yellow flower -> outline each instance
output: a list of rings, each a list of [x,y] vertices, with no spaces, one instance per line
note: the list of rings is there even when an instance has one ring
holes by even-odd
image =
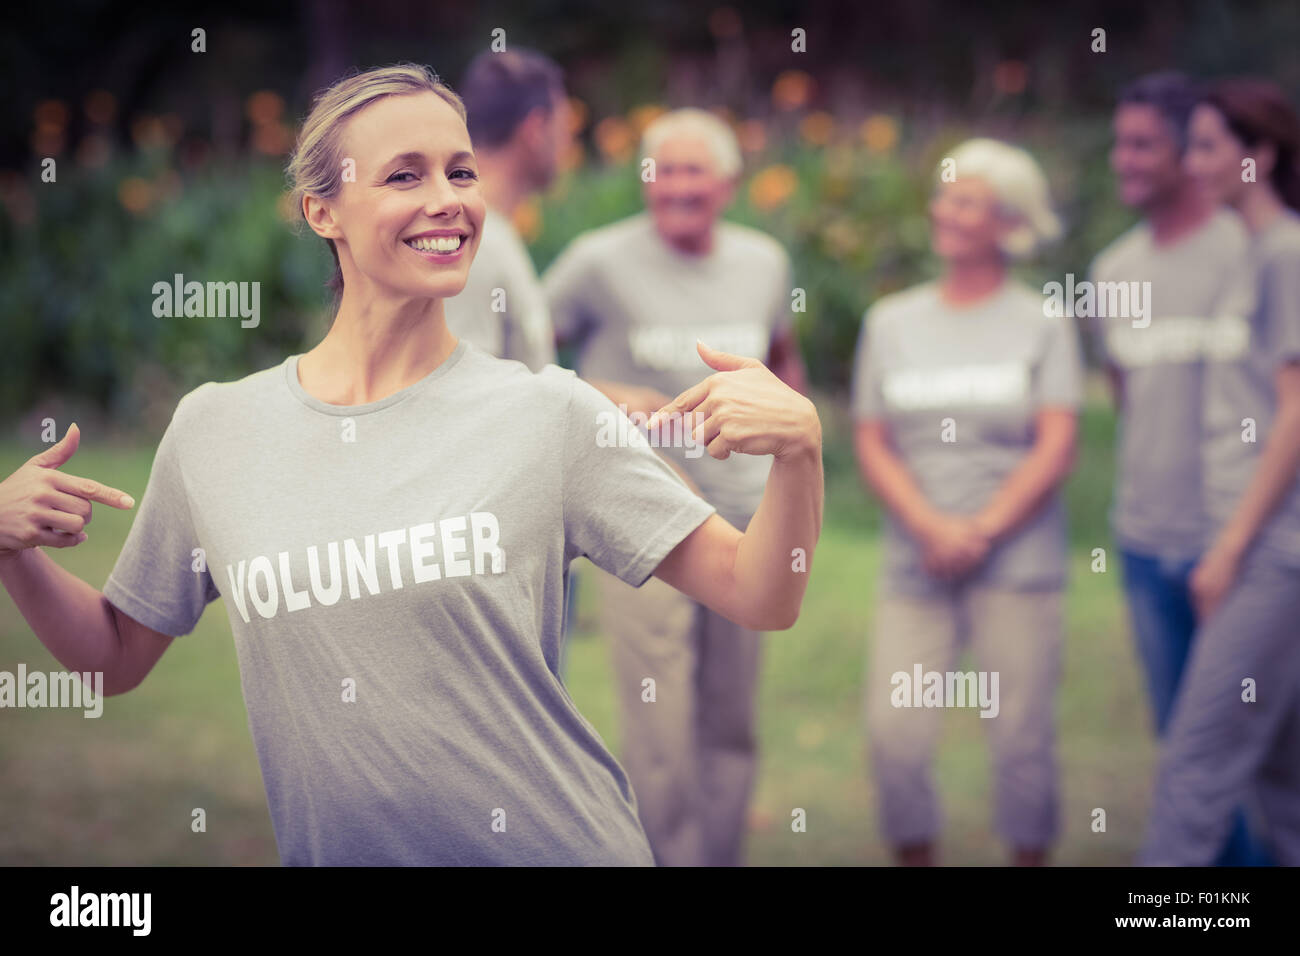
[[[787,70],[778,75],[773,85],[772,92],[773,103],[778,109],[789,110],[796,109],[807,104],[813,92],[813,78],[805,72],[798,70]]]
[[[816,111],[803,118],[799,125],[799,130],[802,137],[809,144],[815,146],[824,146],[829,143],[834,133],[835,126],[833,117],[825,111]]]
[[[597,147],[608,161],[618,163],[630,158],[634,150],[636,137],[630,125],[619,117],[610,116],[600,121],[595,128],[594,135]]]
[[[850,221],[846,219],[836,219],[827,224],[822,231],[822,238],[830,254],[838,260],[842,260],[857,252],[861,245],[862,237],[857,227]]]
[[[138,215],[148,210],[154,200],[154,193],[152,185],[145,179],[138,177],[129,177],[121,182],[118,189],[118,197],[120,202],[125,209],[133,214]]]
[[[589,115],[589,110],[585,102],[578,98],[570,96],[568,100],[570,125],[571,132],[576,135],[585,128]]]
[[[284,102],[280,95],[270,90],[256,91],[248,97],[246,104],[246,113],[250,121],[256,125],[267,125],[275,123],[280,119],[284,109]]]
[[[273,122],[256,126],[252,135],[252,143],[255,149],[263,154],[275,156],[284,155],[290,152],[293,146],[293,132],[283,124],[278,122]]]
[[[747,153],[759,153],[766,147],[766,130],[761,121],[750,119],[740,123],[736,131],[737,138],[741,149]]]
[[[666,112],[666,108],[656,104],[646,104],[632,110],[628,118],[631,127],[636,136],[640,137],[648,125],[656,118]]]
[[[751,204],[757,209],[769,211],[785,203],[794,193],[798,183],[796,173],[789,165],[773,165],[759,172],[750,183],[749,196]]]
[[[541,232],[541,216],[540,207],[538,201],[534,198],[518,205],[512,216],[512,224],[525,242],[532,242]]]
[[[896,145],[898,138],[898,130],[896,122],[889,116],[882,114],[875,114],[863,122],[860,133],[862,140],[869,151],[875,153],[884,153],[889,151]]]

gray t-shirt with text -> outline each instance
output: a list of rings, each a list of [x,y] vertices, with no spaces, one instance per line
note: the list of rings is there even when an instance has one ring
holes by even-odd
[[[1256,270],[1252,277],[1255,301],[1246,318],[1226,314],[1218,320],[1223,333],[1215,337],[1225,347],[1211,354],[1206,368],[1204,474],[1206,503],[1214,534],[1237,507],[1255,471],[1277,413],[1276,372],[1283,363],[1300,361],[1300,216],[1289,210],[1253,240],[1250,259]],[[1285,564],[1300,564],[1300,475],[1267,519],[1256,540],[1260,547]]]
[[[1070,319],[1046,317],[1043,296],[1009,279],[1001,290],[977,304],[959,308],[944,302],[934,281],[882,298],[865,314],[855,362],[852,408],[856,420],[879,420],[888,426],[890,442],[929,503],[948,514],[973,515],[985,506],[1029,452],[1035,442],[1037,413],[1044,407],[1073,409],[1080,404],[1082,372],[1077,333]],[[963,583],[1019,590],[1062,588],[1066,579],[1067,521],[1059,493],[1055,493],[1022,525],[993,548],[987,558]],[[883,589],[891,593],[934,596],[948,587],[926,571],[918,544],[891,514],[886,517]]]
[[[1116,484],[1110,522],[1121,547],[1145,554],[1185,560],[1199,556],[1207,528],[1201,473],[1202,418],[1204,358],[1212,345],[1215,316],[1237,312],[1249,272],[1245,258],[1246,234],[1235,214],[1220,210],[1196,231],[1167,246],[1156,246],[1151,228],[1142,221],[1096,256],[1089,275],[1091,282],[1150,283],[1149,316],[1111,315],[1093,318],[1090,324],[1102,358],[1122,374],[1124,399],[1119,428]]]
[[[224,597],[239,660],[242,686],[281,858],[285,865],[653,864],[627,775],[570,697],[558,674],[569,563],[580,554],[633,586],[641,586],[669,551],[714,512],[644,444],[617,446],[596,440],[600,414],[619,414],[599,392],[556,365],[534,374],[519,362],[499,360],[463,340],[437,369],[395,394],[365,405],[333,406],[305,392],[297,376],[297,357],[234,382],[205,384],[182,398],[162,439],[129,537],[103,589],[108,601],[147,626],[173,637],[191,632],[209,601]]]
[[[767,362],[773,336],[790,327],[791,270],[787,254],[777,241],[754,229],[726,221],[717,222],[713,250],[698,257],[678,252],[660,237],[649,214],[644,212],[576,237],[542,276],[553,321],[562,339],[579,343],[578,372],[586,378],[657,389],[671,399],[715,372],[698,356],[697,338],[713,348]],[[772,461],[771,456],[733,455],[719,462],[702,446],[688,447],[684,439],[675,443],[675,433],[660,433],[661,451],[677,461],[723,517],[743,530],[760,503]]]

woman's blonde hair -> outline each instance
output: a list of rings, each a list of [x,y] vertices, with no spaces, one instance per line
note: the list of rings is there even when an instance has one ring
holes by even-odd
[[[1044,245],[1059,239],[1064,229],[1053,209],[1047,177],[1033,156],[1025,150],[1001,141],[987,138],[978,138],[965,141],[950,154],[958,176],[984,179],[992,188],[1003,214],[1016,219],[1018,224],[1000,241],[1001,252],[1010,259],[1017,260],[1028,258]],[[941,177],[943,169],[942,163],[936,175]]]
[[[452,106],[462,120],[466,120],[466,110],[462,101],[429,67],[411,63],[400,63],[346,76],[319,93],[302,125],[286,171],[291,185],[291,198],[304,222],[303,198],[309,194],[326,200],[338,194],[342,181],[342,133],[346,121],[361,109],[384,97],[425,92],[435,93]],[[334,275],[326,285],[339,296],[343,290],[343,279],[335,242],[325,239],[334,260]]]
[[[730,179],[739,176],[742,170],[742,157],[736,135],[728,124],[712,113],[701,109],[688,107],[670,111],[659,116],[646,127],[642,140],[642,157],[655,157],[663,143],[677,136],[689,136],[701,139],[707,143],[713,155],[718,176]]]

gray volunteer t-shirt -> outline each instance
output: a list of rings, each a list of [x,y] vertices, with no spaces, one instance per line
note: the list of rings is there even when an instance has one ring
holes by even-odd
[[[535,372],[556,361],[554,334],[541,284],[527,249],[508,217],[488,208],[478,246],[463,292],[445,301],[446,321],[451,332],[495,356],[521,361]]]
[[[893,446],[929,502],[945,513],[971,515],[983,508],[1029,452],[1035,440],[1035,416],[1042,407],[1076,408],[1080,402],[1082,370],[1076,331],[1070,319],[1045,317],[1043,296],[1009,279],[1001,290],[979,304],[958,308],[944,302],[934,281],[882,298],[865,314],[854,366],[852,406],[856,420],[879,420],[887,425]],[[1066,519],[1059,493],[1055,494],[1014,533],[993,547],[987,560],[962,583],[1021,590],[1062,588],[1066,575]],[[934,596],[950,587],[925,571],[920,546],[892,515],[887,515],[882,587],[887,593]]]
[[[702,256],[683,255],[661,239],[649,214],[643,212],[577,237],[545,272],[543,280],[553,322],[562,339],[578,341],[578,372],[586,378],[654,388],[672,398],[714,373],[697,354],[696,339],[719,350],[767,361],[773,335],[790,327],[791,270],[787,254],[777,241],[756,230],[726,221],[717,223],[713,250]],[[659,449],[681,465],[723,517],[743,530],[761,500],[772,461],[771,456],[732,455],[724,461],[715,460],[701,444],[689,449],[684,439]]]
[[[1206,368],[1204,474],[1207,509],[1212,522],[1211,535],[1231,516],[1252,478],[1278,410],[1274,375],[1283,363],[1300,360],[1300,216],[1288,209],[1284,215],[1254,239],[1250,259],[1258,271],[1252,274],[1257,297],[1244,318],[1226,314],[1217,321],[1221,333],[1214,339],[1223,347],[1213,352]],[[1285,564],[1300,564],[1300,476],[1271,514],[1256,540],[1261,549]],[[1248,441],[1246,418],[1254,421],[1254,441]]]
[[[1200,229],[1168,246],[1155,246],[1151,228],[1142,221],[1096,256],[1088,278],[1093,282],[1150,283],[1149,325],[1139,327],[1146,319],[1130,315],[1095,317],[1090,321],[1102,358],[1118,367],[1123,375],[1125,401],[1121,412],[1117,456],[1117,479],[1110,520],[1120,546],[1137,552],[1185,560],[1199,556],[1206,531],[1200,456],[1202,441],[1203,364],[1214,316],[1233,309],[1245,274],[1246,234],[1235,214],[1219,210]]]
[[[647,447],[605,445],[596,440],[597,415],[617,411],[599,392],[555,365],[536,374],[461,341],[447,360],[418,382],[373,404],[333,406],[308,395],[297,379],[297,356],[235,382],[205,384],[182,398],[160,445],[136,519],[103,594],[122,611],[161,633],[191,632],[209,600],[224,597],[238,653],[243,690],[282,863],[293,864],[653,864],[628,778],[590,723],[579,712],[558,676],[569,563],[581,554],[633,586],[641,586],[669,551],[714,512]]]

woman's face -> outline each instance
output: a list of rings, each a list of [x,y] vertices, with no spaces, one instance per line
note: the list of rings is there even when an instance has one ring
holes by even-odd
[[[997,198],[992,187],[983,179],[971,177],[951,182],[940,182],[930,202],[931,243],[934,254],[946,261],[966,261],[993,258],[1002,255],[998,244],[1009,225],[999,210]]]
[[[444,298],[461,293],[478,244],[486,210],[467,127],[452,106],[432,91],[386,97],[367,106],[349,119],[343,135],[344,181],[337,195],[328,201],[336,243],[346,286],[368,281],[398,296]],[[354,176],[348,176],[348,160],[355,161]]]
[[[1245,185],[1242,180],[1242,164],[1247,155],[1246,147],[1229,129],[1221,113],[1216,108],[1203,103],[1195,108],[1189,124],[1189,141],[1185,164],[1189,174],[1215,203],[1235,204],[1243,194]]]

